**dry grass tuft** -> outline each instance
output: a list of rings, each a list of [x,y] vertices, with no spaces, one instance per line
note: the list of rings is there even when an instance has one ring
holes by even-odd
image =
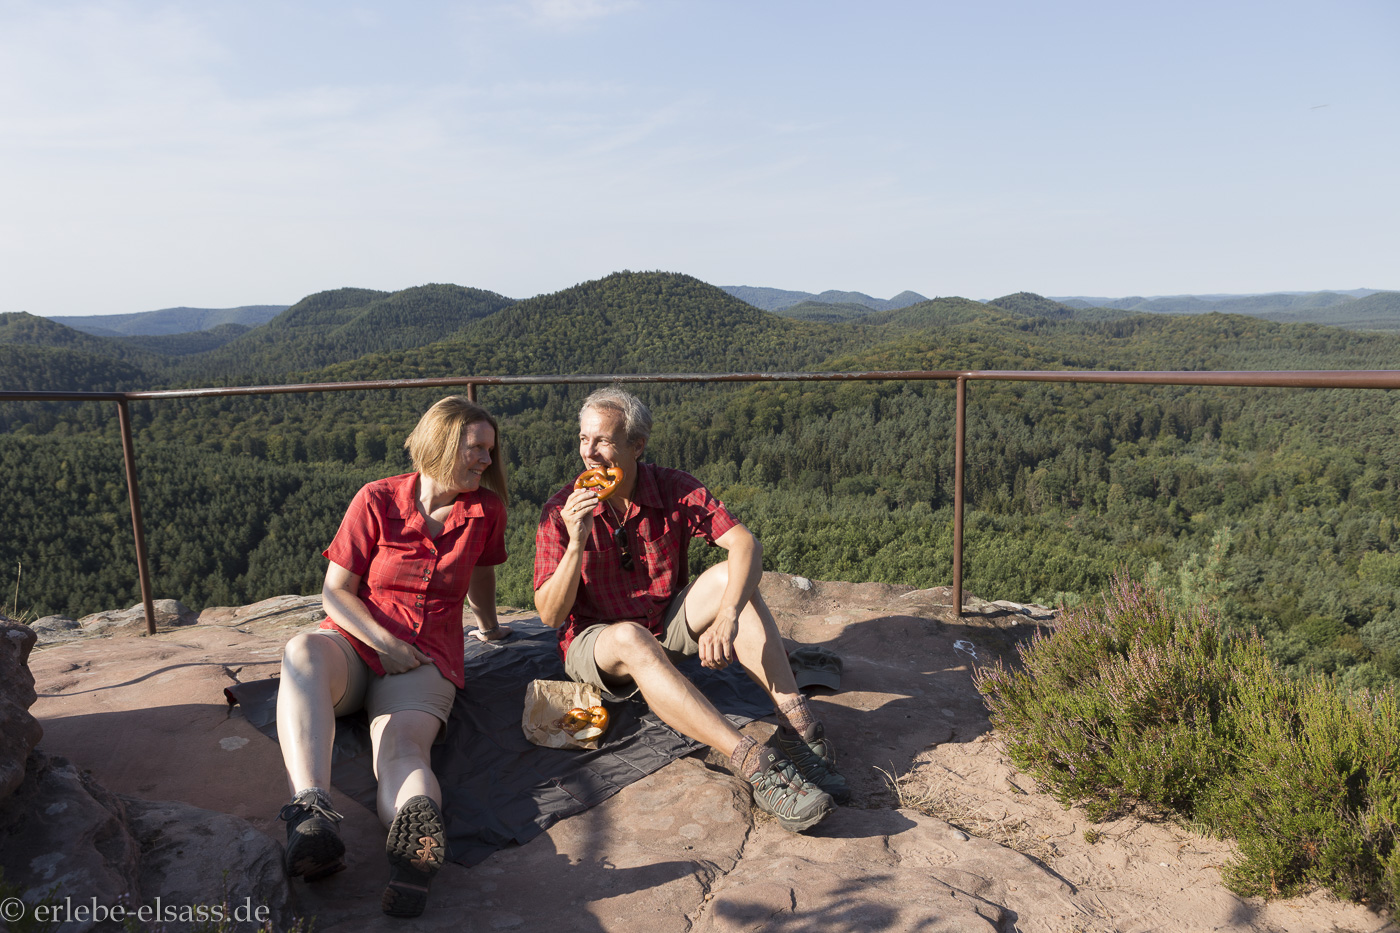
[[[968,797],[965,787],[960,787],[951,774],[941,769],[922,775],[928,779],[915,782],[913,773],[900,776],[876,766],[903,809],[911,809],[943,821],[971,835],[975,835],[1039,860],[1047,864],[1061,855],[1055,844],[1020,817],[1011,815],[996,801],[981,803]]]

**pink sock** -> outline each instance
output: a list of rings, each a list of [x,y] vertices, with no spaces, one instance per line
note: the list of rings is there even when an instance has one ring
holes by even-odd
[[[805,736],[808,731],[817,724],[817,720],[810,707],[806,696],[800,695],[777,710],[777,715],[792,731]]]
[[[746,778],[750,778],[761,770],[763,758],[763,747],[759,746],[752,738],[745,736],[740,739],[731,755],[730,762],[731,769],[736,773]]]

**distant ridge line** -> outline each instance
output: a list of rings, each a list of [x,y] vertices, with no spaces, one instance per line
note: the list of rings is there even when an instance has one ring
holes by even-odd
[[[46,316],[49,320],[91,335],[107,337],[158,336],[211,330],[226,324],[235,324],[247,327],[255,327],[268,322],[292,305],[249,305],[223,309],[178,307],[136,313],[86,316]]]

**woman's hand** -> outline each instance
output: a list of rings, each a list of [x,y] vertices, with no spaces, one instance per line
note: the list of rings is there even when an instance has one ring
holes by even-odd
[[[402,673],[412,670],[424,664],[433,664],[433,659],[414,646],[395,638],[389,638],[389,644],[383,647],[375,646],[386,674],[390,675]]]
[[[328,566],[322,593],[324,607],[327,613],[340,627],[377,652],[387,674],[402,673],[427,663],[432,663],[432,659],[414,646],[395,637],[376,621],[358,595],[361,577],[332,561]]]

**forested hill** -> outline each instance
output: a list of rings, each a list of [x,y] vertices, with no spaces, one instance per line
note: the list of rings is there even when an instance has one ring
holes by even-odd
[[[234,382],[250,378],[280,379],[298,371],[314,369],[384,351],[432,344],[510,306],[513,300],[491,292],[453,285],[434,284],[388,293],[359,289],[342,289],[309,296],[269,322],[208,353],[183,358],[176,372],[181,379],[203,382]]]
[[[609,277],[517,303],[438,343],[396,352],[371,355],[327,369],[316,377],[344,380],[423,376],[477,372],[490,374],[700,372],[818,368],[833,355],[876,339],[856,328],[825,326],[793,321],[754,308],[690,276],[656,273],[619,273]]]
[[[1400,331],[1400,292],[1382,291],[1349,302],[1332,304],[1323,310],[1312,309],[1292,309],[1269,312],[1264,315],[1270,319],[1281,322],[1293,322],[1306,321],[1357,330],[1395,333]]]
[[[0,313],[0,346],[15,348],[58,349],[86,355],[105,357],[126,362],[136,366],[159,366],[161,361],[158,355],[130,346],[121,340],[93,336],[43,318],[23,312]],[[68,386],[50,386],[50,388],[65,388]]]
[[[1097,298],[1060,298],[1065,305],[1077,309],[1100,309],[1164,314],[1198,314],[1213,313],[1252,315],[1281,322],[1311,323],[1372,332],[1400,332],[1400,292],[1361,289],[1350,292],[1275,293],[1253,295],[1177,296],[1152,298],[1132,297],[1115,299]]]
[[[722,286],[724,291],[757,308],[790,316],[798,316],[793,310],[802,305],[836,305],[859,309],[864,312],[896,309],[929,300],[916,292],[906,290],[889,299],[878,299],[860,292],[828,290],[818,294],[764,287],[736,286]]]
[[[1260,630],[1282,663],[1333,671],[1348,684],[1381,683],[1400,673],[1400,405],[1393,393],[977,383],[969,392],[966,583],[972,593],[1028,601],[1076,600],[1094,594],[1121,566],[1219,610],[1230,625]],[[0,318],[0,371],[8,388],[131,388],[266,381],[331,381],[422,376],[634,372],[1115,369],[1387,369],[1400,359],[1400,338],[1234,315],[1169,316],[1073,307],[1024,292],[986,303],[946,297],[829,324],[766,313],[690,276],[621,273],[521,302],[459,286],[433,285],[392,293],[345,289],[309,296],[275,320],[206,351],[137,354],[132,345],[45,328],[26,315]],[[818,578],[946,585],[950,573],[954,388],[942,383],[804,383],[637,387],[658,414],[649,456],[700,475],[764,541],[766,567]],[[155,591],[196,608],[319,589],[324,549],[359,483],[408,468],[400,445],[418,415],[442,390],[137,402],[131,405]],[[0,537],[0,588],[16,611],[83,613],[137,602],[138,594],[112,405],[0,405],[0,501],[9,535]],[[576,409],[588,387],[481,388],[481,401],[499,415],[512,492],[509,562],[500,569],[502,602],[529,605],[534,526],[542,500],[577,474]]]
[[[513,300],[487,291],[451,285],[427,285],[391,293],[350,287],[311,295],[257,328],[228,323],[211,331],[152,336],[116,338],[96,337],[30,314],[0,314],[0,346],[8,347],[18,367],[45,371],[56,380],[47,387],[70,387],[89,381],[84,369],[112,370],[110,365],[93,359],[103,357],[131,364],[118,388],[131,389],[172,386],[298,381],[296,374],[386,350],[420,346],[437,342],[512,304]],[[33,381],[9,372],[0,375],[0,388],[33,388]],[[74,351],[60,358],[47,352],[54,349]]]
[[[50,320],[93,335],[114,337],[163,336],[211,330],[228,325],[250,328],[265,323],[286,309],[287,305],[251,305],[219,309],[180,307],[137,313],[83,316],[51,316]]]

